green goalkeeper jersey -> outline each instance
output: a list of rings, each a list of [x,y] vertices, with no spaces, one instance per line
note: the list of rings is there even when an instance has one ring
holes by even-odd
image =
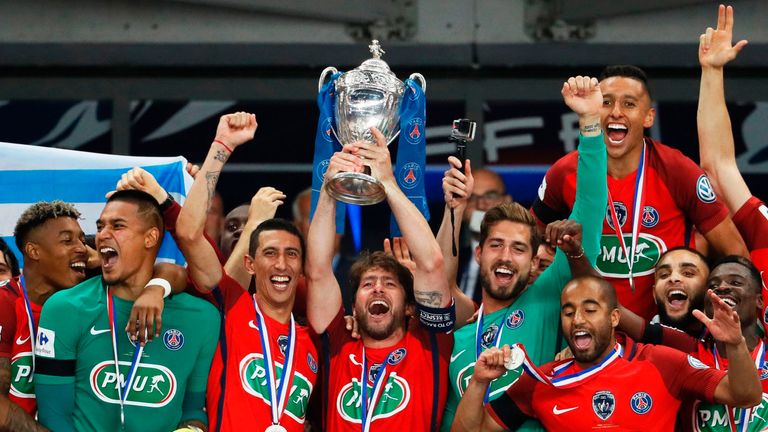
[[[72,429],[79,431],[117,431],[121,428],[118,382],[125,382],[136,349],[124,330],[133,303],[113,296],[114,303],[120,378],[116,373],[105,286],[101,277],[94,277],[68,290],[56,293],[45,304],[41,315],[35,349],[37,362],[36,384],[42,392],[54,390],[59,396],[40,399],[40,419],[55,430]],[[126,431],[173,431],[182,420],[197,420],[207,423],[202,407],[211,360],[217,345],[220,319],[217,310],[207,302],[186,294],[178,294],[166,299],[162,316],[163,328],[160,337],[146,344],[124,404]]]
[[[564,253],[558,249],[553,262],[522,295],[506,308],[485,315],[482,320],[482,328],[480,332],[480,351],[493,347],[499,331],[499,345],[519,343],[524,345],[532,361],[538,365],[552,360],[563,344],[558,335],[560,323],[560,294],[563,287],[571,278],[569,263]],[[607,200],[607,187],[606,182],[607,158],[603,135],[595,137],[580,137],[576,198],[571,218],[582,224],[582,241],[586,256],[593,266],[599,251],[599,242]],[[450,388],[440,431],[449,431],[460,399],[467,387],[473,373],[477,355],[476,346],[477,322],[460,327],[454,334],[454,346],[449,366],[449,378]],[[489,400],[494,400],[503,394],[507,388],[515,382],[522,372],[521,367],[505,373],[490,384]],[[537,421],[528,421],[519,430],[544,430]]]

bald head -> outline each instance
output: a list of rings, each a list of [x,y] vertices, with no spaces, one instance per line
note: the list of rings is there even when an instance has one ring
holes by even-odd
[[[472,213],[476,210],[484,212],[491,208],[503,203],[512,201],[512,197],[506,193],[506,187],[501,177],[496,172],[483,168],[473,170],[474,184],[471,197],[464,213],[464,218],[467,222],[471,217]]]

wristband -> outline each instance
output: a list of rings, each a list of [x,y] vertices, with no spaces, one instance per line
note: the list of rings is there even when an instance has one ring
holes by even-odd
[[[144,288],[154,285],[160,286],[164,289],[164,293],[163,298],[165,298],[169,296],[171,292],[171,287],[170,283],[166,280],[161,278],[153,278],[146,284]]]
[[[589,124],[584,126],[580,129],[583,134],[586,133],[590,133],[599,132],[601,129],[601,125],[598,123],[592,123],[594,124]]]
[[[167,193],[167,196],[165,200],[159,205],[160,209],[163,213],[170,208],[173,204],[175,200],[174,199],[170,193]]]
[[[213,142],[216,143],[217,143],[224,147],[230,154],[233,153],[233,150],[227,145],[222,141],[217,139],[214,139]]]
[[[570,255],[566,253],[567,258],[572,259],[578,259],[582,258],[585,254],[584,248],[580,246],[580,250],[578,254],[576,255]]]

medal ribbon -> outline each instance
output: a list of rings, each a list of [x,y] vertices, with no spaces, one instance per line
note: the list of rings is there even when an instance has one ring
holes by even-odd
[[[296,329],[293,314],[291,313],[288,339],[289,339],[285,352],[285,359],[281,376],[278,384],[276,367],[274,364],[267,327],[263,316],[257,303],[255,293],[252,297],[256,316],[256,321],[260,337],[265,366],[267,382],[267,386],[270,392],[270,397],[269,404],[271,409],[272,425],[279,425],[279,421],[285,406],[290,385],[288,383],[292,376],[294,359]]]
[[[367,394],[367,380],[368,362],[365,353],[365,346],[362,352],[363,361],[361,378],[362,410],[362,419],[361,424],[362,428],[362,432],[369,432],[371,427],[372,419],[378,399],[381,388],[388,378],[389,373],[386,373],[386,368],[389,363],[392,356],[396,350],[389,353],[381,367],[374,378],[374,384],[371,396],[370,406],[369,406]],[[383,376],[387,378],[382,379]]]
[[[34,376],[35,366],[35,354],[34,356],[37,335],[36,334],[36,328],[29,298],[26,288],[25,280],[23,274],[20,276],[19,283],[25,304],[25,309],[30,336],[29,339],[31,344],[32,356],[32,367],[31,376]]]
[[[523,366],[525,372],[535,379],[545,384],[560,388],[569,388],[574,387],[603,370],[619,358],[623,356],[623,347],[617,343],[608,355],[598,364],[578,372],[574,373],[561,375],[563,372],[574,364],[574,360],[568,361],[554,368],[553,373],[553,378],[549,377],[538,368],[530,359],[522,344],[514,344],[513,347],[517,347],[521,349],[525,355]]]
[[[121,430],[125,430],[125,414],[124,409],[125,401],[129,393],[135,377],[135,373],[140,363],[144,347],[140,343],[134,345],[134,352],[126,380],[121,386],[120,381],[120,376],[118,352],[117,325],[113,295],[109,286],[106,291],[106,298],[112,343],[115,370],[120,409]],[[146,330],[145,332],[145,340],[146,338]]]
[[[766,352],[766,347],[761,339],[755,350],[751,353],[757,369],[759,373],[765,360]],[[740,432],[744,432],[748,431],[748,424],[751,417],[752,408],[742,408],[740,413],[738,431]],[[737,428],[734,415],[734,410],[730,406],[724,405],[728,414],[731,432],[737,432]],[[715,343],[713,343],[712,351],[716,369],[721,370],[721,365],[719,360],[719,356]]]
[[[636,175],[635,187],[633,201],[632,238],[631,248],[628,248],[625,242],[621,226],[613,204],[613,200],[609,188],[608,191],[608,207],[614,230],[627,260],[627,264],[629,271],[629,282],[632,293],[634,294],[635,289],[633,277],[633,270],[635,251],[639,234],[640,221],[643,214],[643,196],[645,180],[645,170],[647,163],[646,155],[647,151],[646,143],[644,139],[642,151]]]
[[[476,343],[476,361],[478,357],[479,357],[483,350],[482,345],[483,323],[484,319],[483,312],[483,305],[482,302],[478,310],[478,316],[476,324],[476,333],[475,337]],[[502,333],[504,325],[504,320],[502,320],[501,324],[500,324],[494,339],[494,347],[498,348],[500,343]],[[489,400],[491,386],[489,385],[486,391],[484,399],[484,403],[487,404]]]

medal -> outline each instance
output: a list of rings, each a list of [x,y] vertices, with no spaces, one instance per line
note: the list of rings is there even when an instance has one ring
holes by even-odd
[[[37,337],[35,327],[34,317],[32,312],[31,305],[28,294],[26,288],[25,280],[23,275],[21,275],[19,281],[25,305],[25,310],[27,318],[28,327],[30,334],[29,341],[30,339],[32,354],[32,367],[30,376],[34,376],[35,366],[35,355],[34,355]]]
[[[733,432],[742,432],[748,430],[753,408],[742,408],[738,421],[735,419],[734,412],[735,409],[727,405],[724,405],[728,414],[730,430]],[[752,354],[757,370],[760,371],[765,361],[766,352],[766,348],[763,341],[761,339],[758,345],[755,349]],[[717,350],[716,345],[713,341],[712,352],[716,369],[721,370],[721,365],[719,360],[719,356]]]
[[[646,154],[647,149],[645,140],[643,140],[643,147],[636,175],[633,210],[631,241],[630,247],[626,246],[621,226],[615,209],[610,191],[608,189],[608,207],[613,227],[620,245],[621,249],[624,253],[629,271],[629,283],[632,294],[636,291],[633,276],[633,269],[635,254],[635,250],[637,246],[639,235],[640,220],[642,216],[643,206],[643,193],[645,180]]]
[[[483,308],[484,308],[482,302],[478,310],[478,316],[476,324],[476,361],[483,350],[482,347],[483,323],[484,319]],[[493,346],[498,348],[499,346],[504,325],[502,319],[502,324],[500,324],[495,336]],[[488,403],[489,401],[491,386],[489,385],[484,398],[484,403]],[[514,368],[507,367],[508,370],[514,369],[522,364],[521,360]],[[513,346],[513,353],[515,352],[514,345]]]
[[[378,401],[380,391],[384,384],[387,380],[389,375],[386,371],[388,363],[390,365],[390,360],[397,349],[389,353],[381,367],[375,374],[373,389],[369,404],[367,393],[367,380],[368,362],[365,353],[365,348],[363,345],[363,351],[362,355],[363,361],[361,377],[362,407],[362,419],[361,424],[362,428],[362,432],[366,432],[370,431],[373,414],[375,411],[375,407]]]
[[[285,428],[279,424],[279,420],[284,410],[290,387],[288,383],[292,376],[294,358],[296,329],[293,315],[291,312],[288,340],[288,344],[285,350],[285,359],[278,385],[277,374],[273,359],[268,331],[264,318],[257,303],[255,293],[253,299],[254,308],[256,313],[256,321],[259,333],[264,359],[264,365],[267,372],[266,377],[270,399],[267,401],[271,409],[272,425],[265,429],[266,432],[286,432]]]
[[[508,370],[512,370],[516,369],[522,365],[525,360],[525,353],[516,345],[511,346],[511,355],[509,360],[504,363],[505,368]]]
[[[125,430],[125,414],[124,409],[125,401],[129,393],[138,368],[144,347],[139,344],[134,345],[134,354],[129,369],[128,375],[121,387],[120,383],[120,375],[118,354],[117,329],[116,314],[114,309],[114,300],[111,293],[111,289],[107,286],[106,293],[106,301],[110,326],[110,331],[112,339],[113,355],[114,364],[117,381],[117,387],[120,411],[121,430]],[[145,330],[145,341],[146,339],[146,328]]]
[[[530,359],[523,345],[519,344],[515,344],[511,347],[516,348],[522,352],[523,356],[522,366],[525,372],[535,379],[545,384],[559,388],[569,388],[574,387],[603,370],[619,358],[623,356],[623,347],[617,342],[611,352],[598,364],[591,367],[575,373],[563,374],[568,368],[574,364],[574,360],[568,361],[554,368],[552,372],[553,377],[551,378],[542,372]]]

